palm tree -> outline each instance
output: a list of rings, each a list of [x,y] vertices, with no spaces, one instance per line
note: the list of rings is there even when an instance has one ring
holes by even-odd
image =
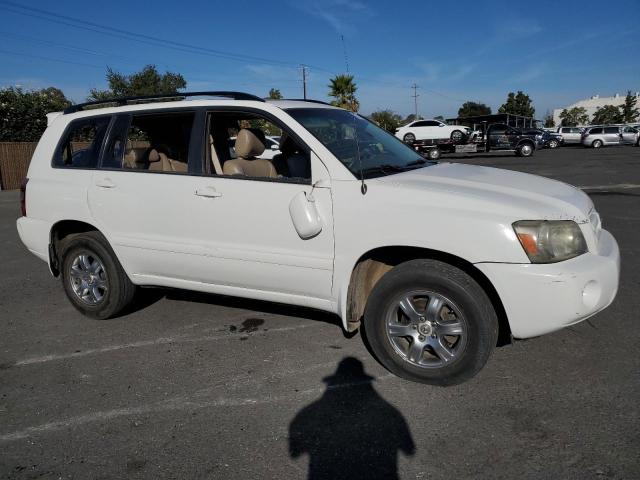
[[[332,105],[347,109],[354,112],[357,112],[359,108],[359,103],[355,97],[355,93],[357,89],[356,85],[353,81],[354,77],[351,75],[341,74],[330,80],[329,90],[329,96],[336,98],[331,103]]]

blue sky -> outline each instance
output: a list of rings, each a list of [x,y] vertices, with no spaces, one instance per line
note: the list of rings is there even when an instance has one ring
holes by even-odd
[[[603,96],[640,90],[640,0],[617,0],[613,3],[587,0],[539,1],[366,1],[356,0],[204,1],[181,3],[163,0],[148,2],[95,1],[31,2],[0,0],[0,86],[20,85],[26,88],[59,87],[74,101],[83,101],[90,88],[104,88],[106,66],[127,74],[149,64],[185,75],[189,90],[241,90],[265,96],[271,87],[279,88],[287,98],[302,97],[300,63],[309,65],[309,97],[326,100],[329,77],[347,70],[355,76],[362,113],[388,108],[404,115],[413,112],[410,84],[419,84],[419,112],[424,116],[453,115],[465,100],[483,101],[496,110],[509,91],[522,90],[531,95],[539,118],[547,111],[596,94]],[[118,32],[101,30],[101,25],[122,30]],[[130,37],[126,32],[148,37]]]

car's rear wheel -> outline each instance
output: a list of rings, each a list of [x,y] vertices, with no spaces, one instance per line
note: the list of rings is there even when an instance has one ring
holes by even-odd
[[[550,140],[548,143],[548,147],[552,149],[554,149],[558,147],[559,145],[558,141],[556,140]]]
[[[94,231],[71,235],[63,240],[59,248],[61,259],[61,279],[67,296],[75,308],[89,317],[100,319],[106,319],[117,315],[132,301],[136,290],[119,263],[113,251],[102,234]]]
[[[484,366],[497,342],[498,332],[498,320],[492,305],[484,290],[466,272],[443,262],[422,259],[409,261],[395,267],[381,278],[369,296],[364,317],[364,332],[374,354],[385,367],[398,376],[414,381],[438,385],[451,385],[460,383],[471,378]]]
[[[440,158],[441,154],[439,148],[433,148],[429,150],[427,154],[427,158],[430,160],[437,160]]]
[[[592,147],[598,149],[596,148],[601,148],[603,146],[603,142],[600,140],[594,140],[591,145]]]
[[[525,143],[523,144],[518,146],[515,151],[517,156],[524,157],[529,157],[533,155],[534,150],[533,146],[529,143]]]
[[[464,135],[462,131],[458,130],[454,130],[451,134],[451,136],[450,137],[452,141],[456,143],[461,142],[464,137]]]
[[[416,139],[415,135],[411,133],[404,134],[403,141],[408,144],[412,144],[414,143]]]

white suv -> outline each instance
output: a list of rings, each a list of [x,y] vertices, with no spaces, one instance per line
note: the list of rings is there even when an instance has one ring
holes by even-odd
[[[463,140],[464,136],[469,134],[470,130],[466,127],[457,125],[449,125],[437,120],[418,120],[397,129],[395,133],[396,137],[402,140],[406,143],[411,144],[417,140],[439,140],[450,139],[457,143]]]
[[[81,104],[51,118],[32,159],[22,198],[23,215],[17,222],[20,237],[29,250],[47,263],[76,309],[98,320],[121,314],[140,286],[180,288],[304,306],[336,313],[347,332],[362,326],[368,342],[379,361],[395,374],[416,381],[443,385],[463,382],[481,369],[500,337],[526,338],[544,334],[584,320],[610,305],[617,293],[620,255],[615,239],[603,228],[589,196],[569,185],[536,176],[498,169],[426,161],[410,148],[364,118],[326,104],[300,101],[268,101],[243,93],[208,92],[225,98],[190,100],[186,93],[180,101],[135,104],[135,100],[119,100],[119,106],[89,109]],[[264,152],[263,131],[281,130],[280,153],[271,160],[258,158]],[[228,144],[235,137],[235,158]]]

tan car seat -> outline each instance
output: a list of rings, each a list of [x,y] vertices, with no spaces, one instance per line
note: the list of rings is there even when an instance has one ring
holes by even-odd
[[[253,132],[248,129],[241,129],[238,133],[235,144],[236,159],[226,161],[223,166],[223,175],[242,175],[252,177],[258,177],[275,178],[278,176],[275,168],[269,160],[256,158],[262,154],[265,149],[265,145]]]
[[[175,172],[182,173],[186,173],[188,169],[187,163],[179,161],[169,158],[167,154],[158,149],[154,148],[149,153],[148,159],[149,163],[149,171]]]

